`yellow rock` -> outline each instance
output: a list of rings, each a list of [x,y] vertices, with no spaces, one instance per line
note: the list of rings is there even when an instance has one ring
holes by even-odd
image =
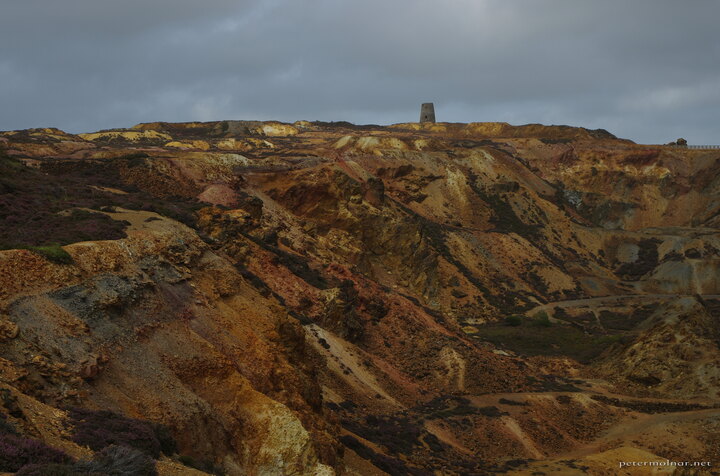
[[[186,142],[172,141],[166,144],[165,143],[165,147],[181,149],[192,149],[209,150],[210,146],[208,142],[197,140],[196,141]]]
[[[115,139],[122,139],[134,142],[145,140],[159,140],[172,141],[172,137],[167,134],[158,132],[153,130],[145,130],[143,131],[108,131],[83,134],[77,134],[82,138],[89,141],[103,141]]]
[[[292,125],[299,129],[310,129],[312,128],[312,124],[308,121],[303,120],[297,121]]]
[[[233,138],[229,138],[231,139],[226,139],[218,141],[215,145],[218,149],[225,150],[237,150],[242,148],[242,142],[238,141]]]
[[[215,143],[215,147],[221,150],[236,150],[245,151],[257,148],[275,148],[274,144],[266,140],[254,138],[250,138],[243,140],[239,140],[232,138],[221,140]]]
[[[285,124],[272,122],[270,123],[266,123],[259,127],[258,132],[266,136],[272,137],[283,136],[293,136],[299,133],[298,129],[292,126]]]
[[[344,136],[334,143],[334,148],[339,149],[351,145],[358,149],[366,151],[372,151],[378,149],[387,149],[406,150],[409,148],[407,144],[401,140],[393,137],[386,137],[366,136],[362,137]]]

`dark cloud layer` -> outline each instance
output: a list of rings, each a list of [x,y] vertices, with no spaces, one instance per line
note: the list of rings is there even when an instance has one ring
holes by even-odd
[[[0,130],[52,125],[73,132],[128,126],[139,122],[231,119],[332,120],[385,124],[417,120],[420,102],[435,101],[438,119],[451,122],[494,121],[577,125],[606,129],[639,142],[660,143],[684,136],[692,143],[720,143],[720,37],[717,33],[720,1],[632,0],[595,2],[571,0],[292,0],[6,0],[0,8]]]

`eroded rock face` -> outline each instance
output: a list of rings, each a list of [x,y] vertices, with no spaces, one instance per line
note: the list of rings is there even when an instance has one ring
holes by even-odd
[[[151,213],[115,211],[113,217],[126,217],[132,224],[125,241],[80,243],[66,248],[74,260],[74,282],[35,286],[31,283],[19,292],[25,296],[8,303],[8,322],[3,326],[17,336],[17,327],[24,326],[23,339],[4,353],[14,366],[31,370],[20,382],[4,373],[4,377],[33,397],[57,404],[77,402],[146,417],[178,429],[178,441],[189,453],[224,462],[230,474],[245,474],[250,470],[263,474],[315,474],[315,468],[323,468],[316,451],[319,440],[331,445],[317,400],[320,390],[312,375],[294,370],[277,338],[277,331],[290,317],[276,313],[281,307],[257,293],[231,264],[214,254],[190,229]],[[43,273],[51,277],[60,266],[44,262]],[[22,252],[10,250],[1,252],[7,258]],[[307,428],[299,419],[304,411]],[[303,343],[297,354],[304,358]],[[307,402],[301,392],[305,391],[310,397]],[[324,451],[331,457],[334,449]]]
[[[631,144],[602,131],[535,125],[516,127],[501,123],[396,125],[386,128],[338,123],[227,121],[210,123],[147,123],[128,129],[72,136],[53,129],[0,133],[0,214],[16,231],[0,235],[0,382],[15,395],[51,409],[79,406],[103,409],[167,425],[184,457],[221,467],[229,474],[427,474],[438,469],[446,474],[560,470],[573,452],[589,455],[576,465],[602,474],[612,451],[692,460],[710,456],[714,443],[702,433],[703,423],[717,417],[718,379],[718,216],[717,152]],[[8,400],[1,411],[25,432],[81,454],[61,433],[50,438]],[[697,440],[682,448],[663,429],[664,418],[648,416],[680,409],[672,423]],[[34,206],[54,225],[42,230]],[[41,183],[50,174],[53,187]]]
[[[720,354],[717,343],[720,336],[720,327],[717,322],[718,306],[714,303],[709,304],[699,297],[686,297],[677,300],[672,305],[658,309],[646,321],[647,330],[643,335],[621,352],[604,362],[600,367],[609,378],[623,378],[643,391],[660,396],[707,398],[717,401],[720,381],[720,369],[718,365]]]

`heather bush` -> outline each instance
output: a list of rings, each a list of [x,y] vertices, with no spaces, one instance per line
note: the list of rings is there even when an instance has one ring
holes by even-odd
[[[40,441],[22,437],[7,433],[0,433],[0,471],[7,471],[14,472],[29,464],[67,463],[72,461],[67,454],[60,450],[51,447]]]
[[[54,242],[64,244],[91,239],[116,238],[126,236],[123,232],[125,225],[102,214],[79,210],[78,208],[91,208],[100,204],[103,197],[92,187],[93,183],[86,179],[65,175],[54,176],[50,181],[42,171],[25,166],[20,162],[4,156],[0,152],[0,218],[7,226],[0,229],[0,248],[17,248],[25,246],[43,246]]]
[[[145,421],[129,418],[110,411],[103,410],[97,411],[78,408],[70,408],[69,413],[69,418],[74,427],[73,431],[72,440],[81,445],[87,446],[94,450],[99,451],[112,445],[121,445],[137,449],[155,458],[159,458],[161,451],[161,444],[151,423]]]
[[[165,425],[157,423],[151,423],[151,426],[158,441],[160,445],[160,449],[163,454],[170,456],[177,453],[178,451],[177,443],[171,434],[169,428]]]
[[[79,463],[75,466],[76,470],[84,471],[91,474],[96,473],[109,476],[158,476],[155,461],[146,454],[139,450],[125,446],[112,445],[104,449],[94,456],[92,461]]]
[[[177,220],[191,227],[196,225],[195,211],[204,205],[193,198],[156,196],[149,192],[125,183],[119,172],[123,167],[142,166],[143,158],[131,156],[99,162],[89,161],[50,161],[42,164],[40,169],[28,167],[18,160],[9,157],[0,150],[0,221],[4,226],[0,227],[0,249],[12,249],[45,246],[55,243],[62,245],[83,241],[120,239],[125,237],[126,222],[115,220],[105,214],[91,211],[101,209],[109,211],[116,207],[135,210],[146,209]],[[127,193],[121,194],[113,193],[102,188],[120,189]]]
[[[206,460],[197,460],[191,456],[185,455],[181,455],[177,460],[184,465],[204,472],[210,474],[217,476],[225,476],[225,470],[219,466],[215,465],[212,461]]]
[[[413,450],[413,448],[421,446],[419,438],[423,433],[422,427],[415,422],[404,416],[398,415],[393,416],[371,415],[367,415],[364,423],[347,419],[342,420],[343,427],[367,440],[384,446],[388,449],[390,453],[397,455],[402,454],[409,455]]]
[[[61,464],[31,464],[25,466],[17,472],[15,476],[90,476],[91,473],[82,470],[78,470],[75,465]]]
[[[11,423],[7,421],[5,415],[0,414],[0,434],[7,434],[18,435],[17,431]]]
[[[404,461],[376,452],[362,443],[354,437],[349,435],[340,436],[340,441],[346,446],[358,454],[361,458],[369,460],[373,465],[391,475],[404,476],[432,476],[430,472],[419,468],[409,467]]]

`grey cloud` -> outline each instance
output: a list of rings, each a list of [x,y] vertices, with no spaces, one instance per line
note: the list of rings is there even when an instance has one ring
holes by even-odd
[[[420,102],[435,101],[439,120],[456,122],[501,120],[516,123],[537,122],[601,127],[640,142],[665,142],[683,135],[692,142],[720,142],[717,117],[720,110],[720,43],[715,24],[720,14],[720,3],[710,0],[687,2],[656,0],[581,2],[574,0],[507,1],[497,0],[306,0],[188,1],[27,0],[5,2],[0,13],[0,130],[51,125],[74,132],[126,126],[145,121],[210,120],[232,118],[294,120],[300,119],[387,123],[415,120]]]

